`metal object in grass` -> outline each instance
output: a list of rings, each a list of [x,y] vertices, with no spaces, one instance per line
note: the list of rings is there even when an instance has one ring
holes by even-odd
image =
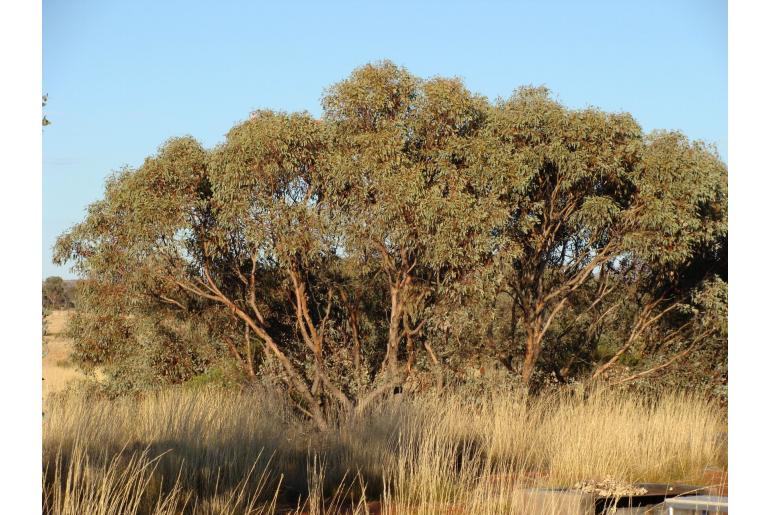
[[[665,500],[672,498],[683,498],[705,494],[707,489],[694,485],[655,483],[642,483],[633,485],[644,493],[631,494],[624,492],[612,495],[595,495],[595,514],[606,514],[610,513],[630,515],[653,513],[659,513],[659,508]]]
[[[711,515],[728,513],[728,506],[727,497],[698,495],[696,496],[691,496],[671,498],[665,500],[664,504],[667,515]]]

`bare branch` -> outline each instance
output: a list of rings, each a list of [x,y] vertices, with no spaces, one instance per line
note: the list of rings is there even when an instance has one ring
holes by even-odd
[[[637,380],[664,369],[668,367],[697,348],[697,344],[712,333],[709,331],[698,338],[689,346],[682,351],[676,354],[663,364],[656,366],[642,372],[637,373],[612,383],[608,386],[613,386]]]

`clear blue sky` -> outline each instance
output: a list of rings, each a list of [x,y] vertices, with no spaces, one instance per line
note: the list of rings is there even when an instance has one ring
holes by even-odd
[[[43,0],[43,91],[50,95],[46,113],[53,124],[43,130],[43,275],[73,275],[51,264],[51,248],[57,235],[84,217],[86,206],[101,196],[104,178],[119,167],[138,165],[169,137],[190,134],[209,147],[221,141],[230,127],[256,109],[306,110],[318,116],[323,89],[346,77],[357,65],[388,58],[419,76],[461,76],[471,90],[493,98],[509,95],[520,84],[546,85],[569,107],[597,106],[605,110],[630,112],[646,130],[658,128],[683,130],[689,137],[715,143],[726,160],[727,144],[727,1],[694,0],[462,2],[343,2],[284,2],[230,1],[215,2]]]

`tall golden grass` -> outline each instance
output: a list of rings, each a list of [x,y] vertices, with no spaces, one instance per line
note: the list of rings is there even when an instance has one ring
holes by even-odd
[[[611,478],[628,482],[691,481],[699,477],[705,466],[726,466],[726,451],[718,441],[726,421],[718,406],[688,394],[672,393],[657,399],[625,393],[602,393],[584,400],[557,394],[525,400],[514,394],[500,393],[470,400],[460,393],[427,394],[385,401],[357,419],[337,421],[328,433],[318,433],[295,415],[277,393],[261,389],[243,391],[174,389],[140,397],[109,400],[70,394],[45,400],[43,455],[43,512],[54,514],[105,513],[371,513],[520,513],[537,511],[559,513],[556,497],[545,504],[530,497],[526,488],[568,486],[580,480]]]

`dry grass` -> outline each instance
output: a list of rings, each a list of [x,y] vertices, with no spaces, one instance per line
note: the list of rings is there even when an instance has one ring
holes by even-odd
[[[525,489],[532,486],[566,486],[582,480],[612,477],[622,481],[693,481],[707,465],[726,466],[726,454],[717,441],[725,418],[716,406],[681,393],[655,400],[610,392],[584,401],[561,395],[525,401],[511,394],[498,394],[471,402],[459,393],[398,399],[383,403],[361,418],[339,423],[328,434],[318,434],[294,416],[277,393],[261,390],[243,392],[177,389],[133,399],[95,400],[76,395],[47,398],[44,425],[44,492],[46,513],[368,513],[376,507],[384,513],[488,513],[557,512],[557,506],[536,505]]]
[[[72,349],[72,341],[65,337],[64,333],[71,311],[53,310],[46,318],[46,334],[43,339],[44,344],[43,349],[44,355],[42,361],[43,380],[42,387],[43,398],[63,390],[75,380],[83,379],[84,375],[71,365],[70,356]]]

